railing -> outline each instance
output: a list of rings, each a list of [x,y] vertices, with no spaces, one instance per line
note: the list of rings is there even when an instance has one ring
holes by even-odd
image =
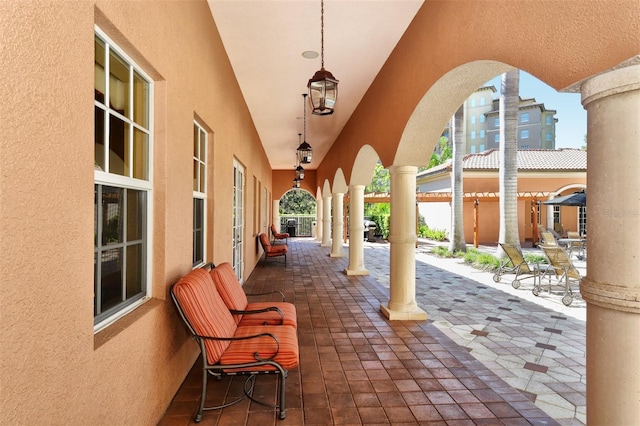
[[[316,221],[316,215],[280,215],[280,232],[285,232],[295,235],[297,237],[312,237],[312,222]],[[290,232],[291,228],[293,228],[295,232]]]

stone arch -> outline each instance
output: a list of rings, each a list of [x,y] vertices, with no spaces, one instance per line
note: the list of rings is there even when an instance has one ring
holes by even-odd
[[[348,190],[348,188],[344,174],[341,168],[339,168],[338,170],[337,168],[333,181],[333,188],[332,192],[339,193],[346,193]]]
[[[375,167],[379,159],[378,153],[376,152],[374,148],[369,145],[364,145],[359,150],[352,167],[349,185],[362,185],[366,186],[370,183],[375,170]]]
[[[427,164],[439,138],[446,124],[457,109],[473,91],[497,75],[504,73],[513,68],[508,65],[493,61],[474,61],[460,66],[450,71],[440,78],[424,95],[417,105],[409,119],[403,132],[393,161],[393,165],[410,165],[419,167]]]

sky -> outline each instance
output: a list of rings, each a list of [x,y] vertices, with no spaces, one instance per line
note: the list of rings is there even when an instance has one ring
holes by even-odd
[[[537,102],[543,103],[547,109],[555,110],[557,111],[555,116],[558,120],[556,124],[556,148],[581,148],[585,145],[584,138],[587,132],[587,116],[586,111],[582,106],[580,93],[560,93],[548,85],[523,71],[520,71],[520,98],[535,98]],[[496,96],[500,96],[501,76],[498,76],[485,84],[485,86],[494,85],[497,90]]]

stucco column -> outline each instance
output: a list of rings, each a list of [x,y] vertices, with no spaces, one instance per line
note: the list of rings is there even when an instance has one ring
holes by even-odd
[[[332,196],[324,196],[323,199],[323,215],[322,240],[321,247],[331,247],[331,208]]]
[[[587,111],[588,141],[587,206],[588,217],[587,236],[588,270],[580,285],[582,295],[587,303],[586,341],[587,383],[587,417],[589,425],[631,425],[640,422],[640,144],[640,65],[633,65],[596,76],[582,85],[582,103]]]
[[[427,320],[427,313],[417,306],[415,295],[415,246],[417,239],[415,226],[416,220],[416,182],[417,166],[391,166],[390,170],[391,190],[391,202],[390,233],[388,239],[390,243],[390,298],[388,306],[380,306],[382,314],[390,320]]]
[[[316,235],[315,237],[316,241],[321,242],[323,238],[323,198],[318,197],[316,207]]]
[[[364,185],[349,185],[350,200],[349,217],[349,266],[343,271],[347,275],[369,275],[369,271],[364,266],[364,247],[363,243],[364,235]]]
[[[272,203],[272,212],[273,222],[272,222],[275,226],[277,231],[280,232],[280,226],[279,205],[279,200],[273,200]],[[270,224],[266,226],[270,227]]]
[[[332,199],[333,204],[332,215],[332,249],[329,257],[346,257],[342,247],[344,234],[343,233],[343,219],[344,213],[343,209],[344,203],[344,193],[334,193]]]

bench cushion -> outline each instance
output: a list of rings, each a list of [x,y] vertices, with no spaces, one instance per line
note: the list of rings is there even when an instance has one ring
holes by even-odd
[[[261,358],[268,358],[277,353],[273,360],[278,363],[286,370],[297,367],[299,360],[299,351],[296,331],[293,327],[271,326],[247,326],[238,328],[235,337],[241,337],[269,333],[275,336],[278,341],[278,345],[271,337],[265,336],[257,338],[233,341],[229,346],[220,359],[220,364],[225,365],[255,362],[256,360],[254,355],[257,351]],[[276,369],[269,365],[251,367],[251,371],[274,370]]]

